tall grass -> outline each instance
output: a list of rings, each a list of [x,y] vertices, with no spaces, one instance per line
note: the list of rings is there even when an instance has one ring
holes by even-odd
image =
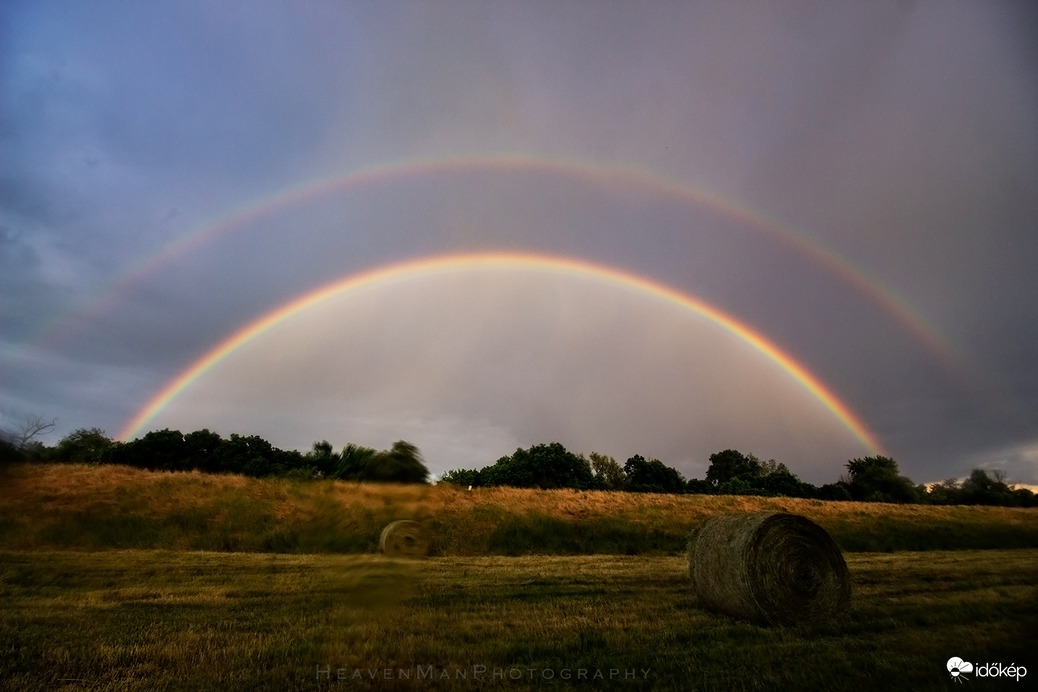
[[[10,467],[0,485],[0,549],[60,548],[83,549],[140,548],[307,553],[375,552],[382,527],[396,519],[419,520],[429,530],[433,555],[612,554],[677,554],[683,552],[689,531],[710,516],[727,512],[787,511],[806,516],[825,528],[845,551],[872,551],[1038,547],[1038,508],[898,505],[737,496],[688,496],[564,490],[545,491],[507,488],[466,490],[450,486],[405,486],[209,475],[197,472],[154,472],[116,466],[22,464]]]

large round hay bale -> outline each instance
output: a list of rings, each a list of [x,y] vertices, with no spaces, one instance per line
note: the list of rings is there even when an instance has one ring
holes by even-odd
[[[690,538],[688,549],[689,571],[694,590],[704,608],[760,624],[785,625],[810,624],[833,620],[848,609],[851,590],[848,569],[839,548],[824,529],[804,517],[786,513],[760,513],[717,516],[705,522]]]
[[[380,551],[388,556],[415,558],[425,557],[428,553],[429,547],[429,542],[420,524],[412,520],[398,520],[387,525],[381,532],[379,544]]]

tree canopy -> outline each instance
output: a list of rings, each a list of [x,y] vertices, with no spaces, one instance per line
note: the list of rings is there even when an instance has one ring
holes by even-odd
[[[640,455],[634,455],[627,460],[624,466],[624,470],[626,478],[626,489],[633,492],[680,493],[684,490],[686,481],[677,470],[667,466],[657,459],[647,460]]]
[[[894,459],[883,456],[862,457],[847,461],[846,467],[849,475],[848,489],[853,500],[907,503],[917,501],[920,497],[920,493],[913,482],[905,476],[901,475],[897,463]]]
[[[543,489],[564,488],[589,489],[594,485],[594,478],[589,461],[567,450],[560,442],[532,446],[528,449],[517,448],[512,455],[499,458],[494,465],[480,470],[478,476],[479,484],[488,486],[501,485]]]

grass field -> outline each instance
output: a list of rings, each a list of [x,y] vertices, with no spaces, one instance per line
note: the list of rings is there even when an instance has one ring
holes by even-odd
[[[116,466],[56,465],[16,465],[0,481],[0,548],[37,549],[171,548],[193,550],[316,553],[375,552],[382,527],[396,519],[415,519],[431,532],[433,555],[616,554],[675,554],[683,551],[690,531],[707,518],[720,513],[782,510],[806,516],[825,528],[845,552],[953,549],[1038,548],[1038,508],[899,505],[735,496],[633,494],[617,492],[491,488],[469,491],[449,486],[403,486],[218,476],[199,473],[161,473]]]
[[[376,486],[148,472],[116,467],[12,466],[0,482],[0,690],[203,690],[475,689],[846,690],[934,690],[959,688],[944,667],[949,658],[1027,667],[1023,681],[970,677],[967,689],[1025,689],[1038,673],[1038,511],[1000,508],[897,506],[738,497],[641,495],[500,489],[469,492],[447,487]],[[811,517],[833,534],[845,552],[853,584],[852,608],[842,621],[824,626],[782,629],[756,626],[705,612],[692,592],[683,551],[689,529],[715,513],[782,509]],[[434,557],[417,561],[393,560],[373,554],[381,527],[396,518],[418,519],[434,533]]]
[[[1038,550],[849,554],[854,596],[848,618],[834,625],[797,629],[764,628],[709,614],[697,607],[681,557],[603,556],[451,557],[415,562],[393,561],[376,556],[292,555],[176,551],[8,552],[0,554],[2,688],[13,690],[181,690],[478,689],[581,688],[736,690],[949,689],[953,684],[944,664],[950,657],[1027,666],[1035,674],[1034,635],[1038,628]],[[1015,682],[972,678],[970,689],[1024,689]]]

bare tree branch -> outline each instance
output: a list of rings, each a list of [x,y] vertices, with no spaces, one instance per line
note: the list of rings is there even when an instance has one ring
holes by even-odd
[[[45,421],[42,416],[38,415],[27,416],[25,423],[15,432],[10,436],[13,443],[17,449],[23,450],[37,437],[51,431],[56,426],[57,422],[56,418],[49,421]]]

